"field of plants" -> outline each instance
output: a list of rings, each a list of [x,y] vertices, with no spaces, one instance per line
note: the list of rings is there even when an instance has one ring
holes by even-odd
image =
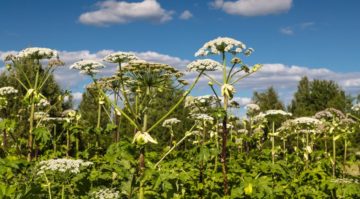
[[[63,198],[96,198],[100,199],[133,198],[145,199],[160,198],[360,198],[360,104],[350,102],[350,107],[337,108],[330,103],[315,112],[292,108],[268,109],[256,101],[245,106],[246,113],[240,113],[240,106],[234,96],[242,91],[236,89],[239,84],[246,84],[247,77],[263,69],[261,64],[247,65],[244,61],[255,51],[238,40],[225,37],[219,37],[204,44],[194,55],[200,58],[187,65],[187,71],[181,71],[170,65],[145,61],[128,52],[118,52],[107,55],[102,61],[84,60],[72,63],[69,70],[78,71],[91,82],[86,86],[80,106],[74,110],[71,92],[60,88],[54,78],[54,71],[65,65],[56,50],[45,48],[28,48],[5,58],[6,71],[0,75],[0,198]],[[199,82],[208,79],[208,96],[192,96]],[[116,72],[111,76],[102,75],[105,66],[116,68]],[[314,106],[318,104],[318,100],[310,103]]]

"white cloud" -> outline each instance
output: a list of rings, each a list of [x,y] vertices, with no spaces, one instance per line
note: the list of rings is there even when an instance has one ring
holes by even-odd
[[[136,21],[149,21],[158,23],[162,23],[168,21],[172,19],[173,11],[170,11],[163,9],[157,0],[144,0],[141,2],[131,2],[111,0],[106,0],[97,4],[98,10],[82,13],[79,18],[79,21],[84,24],[101,26],[105,25],[116,24],[121,24],[128,23]]]
[[[193,14],[188,10],[186,10],[178,17],[183,20],[187,20],[193,17]]]
[[[261,16],[265,15],[282,13],[287,11],[291,9],[292,4],[292,0],[242,0],[230,1],[218,0],[214,0],[211,4],[214,8],[221,9],[228,14],[246,16]]]
[[[284,27],[286,28],[281,28],[280,31],[282,34],[289,35],[293,35],[294,34],[294,30],[290,27]]]
[[[304,22],[302,23],[293,25],[281,28],[280,27],[280,32],[283,34],[287,35],[291,35],[295,34],[295,32],[303,31],[307,30],[311,29],[309,30],[314,30],[315,22]]]

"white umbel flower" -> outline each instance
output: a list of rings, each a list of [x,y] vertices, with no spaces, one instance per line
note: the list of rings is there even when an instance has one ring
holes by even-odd
[[[50,102],[48,100],[44,99],[40,99],[40,101],[36,104],[38,107],[42,107],[42,108],[46,107],[50,105]]]
[[[176,124],[180,123],[181,121],[176,118],[171,118],[166,120],[165,120],[162,125],[164,127],[169,128]]]
[[[358,112],[360,111],[360,103],[357,104],[353,105],[355,106],[352,106],[351,110]]]
[[[101,189],[97,191],[93,192],[92,191],[91,198],[96,199],[118,199],[120,195],[119,196],[119,191],[117,191],[113,189],[105,188],[106,189]]]
[[[206,114],[191,114],[191,118],[193,118],[193,119],[202,121],[211,122],[215,119],[214,118]]]
[[[219,37],[215,39],[208,42],[203,45],[203,47],[198,50],[195,54],[195,56],[206,56],[209,54],[219,54],[222,52],[227,52],[235,54],[243,52],[246,48],[246,45],[241,42],[231,38],[227,37]],[[246,51],[245,52],[246,55],[250,55],[254,50],[250,49]]]
[[[245,110],[246,109],[248,114],[252,114],[260,111],[260,107],[256,104],[248,104],[245,106]]]
[[[37,174],[39,175],[44,173],[47,171],[57,172],[61,172],[63,173],[67,172],[75,174],[80,173],[81,166],[82,167],[87,167],[93,164],[94,163],[86,161],[79,159],[75,160],[63,158],[64,159],[52,159],[44,161],[42,161],[38,164],[39,170]]]
[[[14,88],[10,86],[6,86],[8,87],[4,87],[0,88],[0,96],[11,95],[9,94],[14,94],[19,93],[17,92],[19,91]]]
[[[98,68],[99,69],[106,67],[101,63],[97,61],[91,60],[83,60],[81,61],[76,62],[70,66],[70,69],[76,69],[80,71],[80,73],[83,73],[89,75],[93,75],[99,72]]]
[[[223,66],[218,62],[210,59],[202,59],[194,61],[187,65],[188,70],[191,71],[199,71],[197,72],[204,71],[210,71],[221,70]]]
[[[56,50],[49,49],[49,48],[31,47],[32,48],[27,48],[20,51],[17,56],[19,58],[24,58],[41,59],[49,59],[58,57],[58,54]]]
[[[299,117],[301,118],[297,118],[293,120],[292,119],[292,123],[298,125],[317,125],[321,123],[321,121],[317,119],[309,117]]]
[[[269,110],[264,113],[265,117],[270,116],[292,116],[292,114],[288,112],[286,112],[282,110]]]
[[[103,60],[110,63],[126,63],[134,60],[138,60],[139,58],[134,55],[133,53],[124,52],[118,51],[120,52],[117,52],[107,55]]]

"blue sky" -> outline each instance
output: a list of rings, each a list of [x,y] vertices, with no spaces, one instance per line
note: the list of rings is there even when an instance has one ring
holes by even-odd
[[[246,80],[240,84],[238,97],[249,98],[253,90],[260,90],[274,84],[284,101],[289,101],[299,79],[303,74],[315,78],[332,79],[338,82],[348,93],[355,94],[359,93],[360,81],[358,60],[360,49],[360,32],[359,13],[360,1],[356,0],[254,0],[152,0],[121,1],[79,0],[38,0],[34,1],[24,0],[1,0],[0,5],[0,15],[2,19],[0,31],[0,57],[11,51],[17,51],[30,46],[48,47],[64,52],[65,60],[74,61],[85,58],[99,58],[103,50],[126,51],[133,51],[152,60],[169,62],[181,68],[189,61],[195,59],[194,54],[205,42],[220,36],[232,37],[255,49],[255,53],[244,61],[250,64],[261,63],[268,67],[263,73],[250,79],[248,87]],[[64,78],[69,72],[61,71],[58,77],[65,87],[70,87],[76,92],[80,92],[84,82],[80,81],[75,84],[66,84]],[[197,94],[206,94],[207,89],[200,85]]]

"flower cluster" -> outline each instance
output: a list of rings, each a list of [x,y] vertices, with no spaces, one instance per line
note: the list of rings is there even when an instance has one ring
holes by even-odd
[[[0,96],[11,95],[9,94],[14,94],[19,93],[17,92],[19,91],[14,88],[10,86],[6,86],[8,87],[4,87],[0,88]]]
[[[133,72],[142,72],[147,71],[156,72],[160,72],[162,71],[174,74],[180,72],[173,67],[166,64],[164,64],[148,62],[144,60],[132,60],[134,61],[130,61],[127,66],[126,66],[122,68],[126,71]]]
[[[97,191],[93,192],[92,191],[91,198],[98,199],[115,199],[119,198],[119,191],[117,191],[113,189],[105,188],[106,189],[101,189]]]
[[[222,96],[226,96],[230,98],[228,99],[232,99],[236,91],[235,87],[233,85],[229,84],[224,84],[223,86],[222,84],[221,91]]]
[[[49,106],[50,104],[50,102],[48,100],[44,99],[40,99],[40,100],[36,105],[36,106],[44,108],[45,107]]]
[[[245,106],[245,110],[246,109],[248,114],[253,115],[253,114],[258,112],[260,111],[260,107],[256,104],[248,104]]]
[[[218,62],[210,59],[202,59],[194,61],[187,65],[187,67],[189,71],[199,71],[197,72],[206,71],[210,71],[221,70],[223,66]]]
[[[339,184],[350,184],[354,183],[355,184],[359,184],[359,181],[357,179],[343,178],[335,178],[337,179],[332,179],[331,182]]]
[[[144,132],[138,131],[135,135],[133,139],[133,142],[131,143],[135,143],[139,145],[143,145],[149,142],[155,144],[159,143],[153,138],[151,136],[148,132]]]
[[[297,118],[291,121],[293,123],[291,124],[298,125],[318,125],[322,122],[319,120],[314,118],[308,117],[300,117],[298,118]]]
[[[314,117],[317,119],[330,119],[337,118],[342,119],[346,118],[345,114],[341,112],[341,111],[334,108],[328,108],[324,110],[316,113]]]
[[[286,112],[282,110],[269,110],[264,113],[265,117],[272,116],[292,116],[292,114],[288,112]]]
[[[49,114],[46,113],[41,111],[37,111],[39,112],[35,112],[34,115],[34,120],[40,120],[45,119],[49,117]]]
[[[30,47],[32,48],[28,48],[24,49],[18,53],[17,58],[23,58],[40,59],[49,59],[58,57],[58,55],[57,51],[48,48]]]
[[[101,63],[93,60],[84,60],[76,62],[70,66],[70,69],[76,69],[81,71],[79,72],[85,74],[89,75],[93,75],[99,72],[98,68],[99,69],[106,67]]]
[[[357,112],[360,111],[360,103],[353,105],[351,109],[352,110]]]
[[[138,60],[138,59],[134,54],[126,52],[117,52],[110,54],[106,56],[103,60],[107,62],[114,63],[126,63],[134,60]]]
[[[80,173],[80,169],[83,167],[87,167],[93,164],[92,162],[86,161],[79,159],[75,160],[69,159],[62,158],[64,159],[52,159],[44,161],[42,161],[38,164],[39,170],[37,174],[39,175],[44,173],[47,171],[55,172],[59,172],[66,173],[67,172],[75,174]]]
[[[219,37],[215,39],[208,42],[203,45],[203,47],[198,50],[195,54],[195,56],[206,56],[209,54],[219,54],[223,52],[227,52],[235,54],[243,52],[246,48],[245,44],[241,42],[231,38],[225,37]],[[249,55],[254,51],[253,49],[249,49],[245,51],[245,55]]]
[[[170,128],[174,125],[181,122],[181,121],[176,118],[171,118],[166,120],[165,120],[162,125],[163,127]]]
[[[193,118],[193,119],[207,122],[211,122],[215,119],[214,118],[206,114],[191,114],[191,118]]]

